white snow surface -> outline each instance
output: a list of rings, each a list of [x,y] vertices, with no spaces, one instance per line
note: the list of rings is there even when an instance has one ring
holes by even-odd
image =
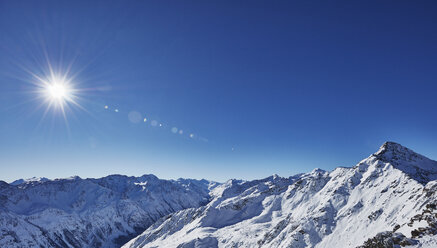
[[[98,179],[82,179],[78,177],[52,180],[37,178],[26,180],[18,180],[11,184],[0,181],[0,247],[119,247],[131,238],[136,236],[161,217],[178,210],[202,206],[210,201],[209,191],[218,184],[204,180],[181,179],[175,180],[162,180],[153,175],[146,175],[139,177],[130,177],[118,175],[112,175]]]
[[[419,220],[413,223],[413,228],[405,227],[410,219],[422,212],[427,204],[437,200],[436,194],[430,193],[430,189],[436,192],[437,163],[393,142],[386,142],[378,151],[351,168],[338,168],[330,172],[316,169],[309,173],[285,178],[273,176],[260,180],[251,181],[231,180],[213,189],[211,194],[213,198],[207,205],[178,211],[158,220],[140,235],[127,243],[123,247],[249,247],[356,247],[362,245],[367,240],[382,232],[392,231],[396,225],[402,225],[400,231],[408,238],[412,237],[411,231],[417,228],[426,226],[425,222]],[[437,236],[424,235],[418,238],[417,247],[437,247]]]

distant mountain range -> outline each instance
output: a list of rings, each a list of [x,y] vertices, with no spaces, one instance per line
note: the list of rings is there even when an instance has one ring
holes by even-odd
[[[204,180],[181,179],[177,180],[161,180],[152,175],[133,177],[115,175],[97,179],[83,179],[76,177],[65,179],[50,180],[43,178],[35,178],[28,180],[18,180],[10,184],[0,181],[0,247],[188,247],[404,247],[437,247],[437,163],[396,143],[386,142],[378,151],[351,168],[338,168],[329,172],[317,168],[309,173],[283,178],[275,175],[264,179],[251,181],[230,180],[222,184]]]
[[[119,247],[130,239],[134,237],[162,217],[183,209],[205,206],[211,199],[209,192],[219,184],[203,180],[180,179],[175,181],[171,180],[162,180],[152,175],[146,175],[139,177],[131,177],[115,175],[97,179],[83,179],[76,177],[65,179],[50,180],[44,179],[18,180],[11,184],[0,182],[0,247]]]

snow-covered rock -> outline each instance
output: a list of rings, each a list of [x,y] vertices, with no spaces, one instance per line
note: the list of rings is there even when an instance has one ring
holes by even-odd
[[[0,247],[119,247],[130,239],[140,233],[160,218],[173,212],[188,208],[199,207],[206,204],[210,201],[209,193],[217,184],[209,181],[184,179],[174,180],[162,180],[152,175],[146,175],[139,177],[130,177],[118,175],[114,175],[98,179],[82,179],[78,177],[63,179],[50,180],[42,178],[33,178],[29,180],[20,180],[10,184],[0,181]]]
[[[49,179],[44,177],[31,177],[33,178],[25,179],[20,179],[16,180],[9,184],[14,185],[26,184],[33,183],[39,183],[47,181],[49,181]]]
[[[309,173],[285,178],[274,176],[260,180],[250,181],[231,180],[213,189],[211,193],[213,198],[207,205],[175,212],[158,220],[140,235],[127,243],[122,247],[303,247],[356,247],[364,244],[369,245],[363,247],[381,247],[371,245],[377,243],[392,247],[399,243],[421,247],[437,247],[437,236],[432,236],[434,231],[432,218],[434,212],[425,211],[436,202],[437,174],[437,162],[420,155],[407,148],[392,142],[386,142],[378,151],[351,168],[338,168],[330,172],[317,169]],[[426,212],[428,217],[420,218],[416,215]]]

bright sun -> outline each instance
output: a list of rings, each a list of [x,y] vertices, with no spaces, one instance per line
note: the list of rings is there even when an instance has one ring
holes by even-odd
[[[71,101],[72,93],[72,91],[68,84],[69,83],[64,80],[54,77],[50,80],[46,81],[44,85],[44,89],[46,97],[49,102],[55,103],[59,105],[61,105],[68,101]]]
[[[72,87],[71,82],[64,77],[58,77],[53,75],[45,80],[41,80],[41,91],[45,100],[49,104],[48,107],[55,107],[55,108],[59,107],[64,110],[65,107],[70,104],[79,105],[75,101],[75,91]]]
[[[59,83],[53,83],[55,84],[48,85],[47,90],[51,98],[57,100],[62,100],[67,94],[67,88],[63,85]]]
[[[82,89],[77,89],[74,78],[69,76],[67,72],[55,71],[51,68],[50,63],[46,72],[40,75],[30,72],[34,79],[30,83],[34,84],[36,87],[33,93],[37,94],[36,99],[40,100],[42,101],[40,106],[47,105],[43,117],[47,114],[50,109],[58,113],[62,113],[63,117],[67,121],[66,113],[74,108],[78,108],[87,111],[79,104],[80,96],[83,91]]]

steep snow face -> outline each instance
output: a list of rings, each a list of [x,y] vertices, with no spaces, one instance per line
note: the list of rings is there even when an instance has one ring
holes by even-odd
[[[393,230],[396,226],[406,223],[417,214],[421,212],[430,201],[436,201],[436,196],[427,194],[426,184],[435,184],[434,175],[437,170],[437,163],[395,143],[387,142],[375,153],[352,168],[338,168],[331,172],[317,169],[307,174],[303,174],[288,178],[274,177],[249,182],[232,180],[214,189],[211,194],[215,197],[208,204],[199,208],[188,209],[171,214],[157,221],[139,236],[127,243],[124,247],[356,247],[380,233]],[[425,236],[422,240],[432,243]]]
[[[210,198],[209,192],[218,184],[203,180],[180,179],[176,181],[172,180],[162,180],[152,175],[145,175],[141,177],[131,177],[115,175],[97,179],[82,179],[78,177],[54,180],[42,179],[20,180],[12,184],[0,183],[0,247],[118,247],[162,217],[170,213],[187,208],[199,207],[209,202]]]

